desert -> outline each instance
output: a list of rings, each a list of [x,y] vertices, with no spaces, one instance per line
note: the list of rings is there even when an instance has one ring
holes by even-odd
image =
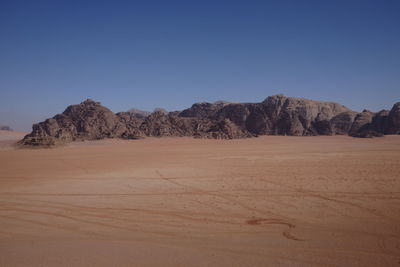
[[[69,1],[0,1],[0,267],[308,267],[321,266],[344,267],[400,267],[400,1],[387,0],[375,1],[348,0],[344,1],[287,0],[243,1],[164,1],[89,0]]]
[[[49,149],[29,149],[12,146],[24,135],[16,132],[13,143],[9,131],[0,149],[0,266],[399,266],[400,259],[400,135],[389,135],[379,138],[354,138],[347,136],[263,136],[256,138],[227,140],[197,139],[186,137],[147,138],[139,140],[107,139],[103,140],[75,142]]]

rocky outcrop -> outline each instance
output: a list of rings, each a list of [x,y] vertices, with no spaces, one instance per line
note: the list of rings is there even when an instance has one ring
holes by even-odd
[[[337,103],[316,101],[279,95],[273,95],[258,103],[232,103],[219,101],[214,103],[196,103],[192,107],[182,111],[168,112],[159,108],[150,114],[132,110],[115,114],[99,103],[89,99],[77,105],[69,106],[64,112],[33,126],[33,131],[22,139],[20,144],[38,146],[49,146],[77,140],[91,140],[107,138],[118,138],[135,139],[147,136],[190,136],[198,138],[209,138],[222,139],[245,138],[260,135],[293,135],[300,136],[348,134],[355,137],[368,137],[381,136],[385,134],[400,134],[400,102],[395,104],[391,110],[383,110],[377,113],[365,110],[359,114]]]
[[[256,136],[252,134],[246,130],[241,129],[240,127],[228,119],[224,119],[220,121],[213,121],[210,126],[206,131],[199,131],[195,133],[194,137],[199,138],[226,139],[247,138]]]
[[[292,98],[281,95],[277,95],[266,98],[262,103],[226,103],[219,105],[208,103],[195,104],[189,109],[182,111],[179,116],[184,117],[194,117],[218,120],[228,119],[235,124],[241,129],[257,135],[295,135],[299,136],[310,135],[318,135],[347,134],[350,128],[356,113],[347,108],[342,105],[336,103],[315,101],[297,98]]]
[[[338,103],[315,101],[298,98],[292,98],[281,95],[275,95],[277,96],[268,97],[263,103],[267,115],[271,122],[272,127],[271,132],[275,134],[292,135],[315,135],[326,134],[324,135],[340,134],[340,131],[335,130],[342,124],[346,124],[346,115],[351,117],[356,113]]]
[[[64,112],[42,122],[34,125],[31,133],[24,137],[21,143],[26,145],[41,146],[50,146],[62,143],[78,140],[92,140],[117,137],[126,138],[134,137],[137,133],[134,122],[137,118],[129,118],[129,122],[123,120],[128,118],[122,115],[118,116],[98,102],[88,99],[80,104],[69,106]]]
[[[387,119],[387,123],[385,131],[385,134],[400,134],[400,102],[397,102],[392,108],[388,114]]]
[[[145,119],[140,128],[143,133],[148,136],[193,136],[197,138],[206,138],[227,139],[251,137],[252,135],[248,132],[239,128],[238,126],[227,119],[219,120],[214,120],[198,117],[180,117],[173,113],[166,114],[162,112],[158,111],[153,113]]]
[[[142,114],[137,114],[129,112],[120,112],[116,114],[116,115],[121,123],[126,127],[126,131],[125,129],[122,133],[120,132],[116,133],[116,137],[120,137],[126,139],[139,139],[144,137],[144,134],[140,131],[139,127],[143,122],[145,118]],[[117,136],[120,134],[122,136]]]
[[[185,119],[174,116],[161,111],[156,111],[147,117],[143,122],[140,127],[140,129],[145,135],[150,136],[186,136],[193,135],[193,130],[195,127],[194,123],[196,122],[195,120]]]
[[[390,111],[388,110],[383,110],[379,112],[375,113],[365,110],[357,115],[351,128],[348,135],[355,137],[377,137],[382,136],[385,134],[400,134],[400,102],[396,102]]]
[[[355,137],[369,137],[380,136],[380,134],[374,130],[373,123],[372,124],[375,115],[374,113],[368,110],[363,110],[361,113],[357,114],[350,130],[349,135]]]
[[[356,113],[352,111],[347,111],[340,113],[329,120],[329,124],[330,130],[329,134],[333,134],[342,135],[348,134],[353,124],[354,120],[356,116]],[[320,127],[322,128],[318,128],[320,131],[324,128]]]

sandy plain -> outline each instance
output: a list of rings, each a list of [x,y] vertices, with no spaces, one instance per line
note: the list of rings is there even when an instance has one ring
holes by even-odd
[[[239,140],[203,140],[188,138],[149,138],[135,141],[109,140],[74,143],[53,149],[16,149],[10,146],[22,133],[6,137],[1,131],[0,146],[0,266],[400,266],[400,136],[387,136],[383,138],[359,139],[344,136],[324,137],[284,137],[270,136]]]

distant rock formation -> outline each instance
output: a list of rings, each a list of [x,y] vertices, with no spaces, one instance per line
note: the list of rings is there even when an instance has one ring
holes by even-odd
[[[350,130],[349,135],[356,137],[378,137],[383,135],[384,130],[384,126],[385,120],[384,116],[387,117],[387,111],[382,111],[376,114],[368,110],[363,110],[361,113],[357,114]]]
[[[192,107],[181,112],[178,116],[187,117],[194,117],[220,121],[218,120],[228,119],[234,123],[241,129],[257,135],[294,135],[298,136],[311,135],[322,135],[342,134],[347,133],[351,125],[356,113],[345,107],[337,103],[316,101],[297,98],[293,98],[279,95],[269,97],[260,103],[230,103],[216,104],[204,103],[194,104]]]
[[[191,136],[199,138],[231,139],[236,138],[243,138],[252,136],[249,132],[241,129],[236,125],[227,119],[217,120],[211,120],[206,118],[192,117],[183,117],[179,116],[179,113],[170,113],[166,114],[160,111],[156,111],[145,119],[140,127],[142,133],[147,136]]]
[[[144,111],[139,109],[133,108],[131,109],[130,109],[126,112],[129,113],[133,114],[137,117],[140,118],[144,118],[150,115],[152,113],[150,112]]]
[[[140,123],[140,119],[138,119],[133,115],[125,113],[117,115],[99,103],[89,99],[80,104],[69,106],[64,112],[42,122],[34,125],[31,133],[24,137],[21,143],[26,145],[41,146],[50,146],[62,143],[78,140],[92,140],[117,137],[124,138],[134,138],[138,134],[136,126]]]
[[[12,131],[12,129],[8,126],[0,125],[0,130],[8,131]]]
[[[355,119],[351,129],[348,135],[355,137],[378,137],[382,136],[386,134],[400,134],[400,101],[393,106],[391,110],[383,110],[379,112],[375,113],[365,110],[357,115]]]
[[[384,133],[387,134],[400,134],[400,102],[399,102],[395,104],[394,105],[390,111],[387,116],[386,125]]]
[[[36,146],[49,146],[77,140],[91,140],[107,138],[116,138],[135,139],[147,136],[190,136],[198,138],[230,139],[251,137],[261,135],[289,135],[302,136],[348,134],[355,137],[368,137],[381,136],[385,134],[400,134],[400,102],[395,104],[390,111],[385,110],[375,113],[367,110],[357,113],[337,103],[316,101],[298,98],[287,97],[283,95],[275,95],[266,98],[262,103],[232,103],[220,101],[213,103],[196,103],[191,107],[180,112],[167,112],[161,109],[157,109],[152,113],[147,113],[133,109],[127,112],[114,113],[99,103],[89,99],[77,105],[69,106],[64,112],[33,126],[33,131],[22,139],[20,144]]]

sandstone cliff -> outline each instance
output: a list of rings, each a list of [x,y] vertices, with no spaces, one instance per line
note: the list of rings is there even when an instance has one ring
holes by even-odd
[[[205,118],[215,120],[229,119],[243,130],[246,130],[253,134],[262,135],[295,135],[299,136],[310,135],[316,135],[347,134],[357,113],[337,103],[316,101],[304,99],[287,97],[282,95],[277,95],[269,97],[260,103],[236,103],[220,105],[205,103],[195,104],[190,108],[181,112],[178,116]]]
[[[245,138],[260,135],[294,135],[299,136],[348,134],[355,137],[368,137],[381,136],[385,134],[400,134],[400,102],[395,104],[391,110],[383,110],[377,113],[365,110],[359,114],[337,103],[317,101],[288,97],[281,95],[275,95],[266,98],[262,103],[232,103],[220,101],[215,103],[196,103],[189,108],[180,112],[166,112],[160,109],[152,113],[145,113],[134,110],[115,114],[99,103],[89,99],[77,105],[69,106],[64,112],[33,126],[33,130],[19,142],[24,145],[41,146],[49,146],[77,140],[91,140],[107,138],[119,138],[134,139],[149,136],[192,136],[198,138],[211,138],[222,139]]]

